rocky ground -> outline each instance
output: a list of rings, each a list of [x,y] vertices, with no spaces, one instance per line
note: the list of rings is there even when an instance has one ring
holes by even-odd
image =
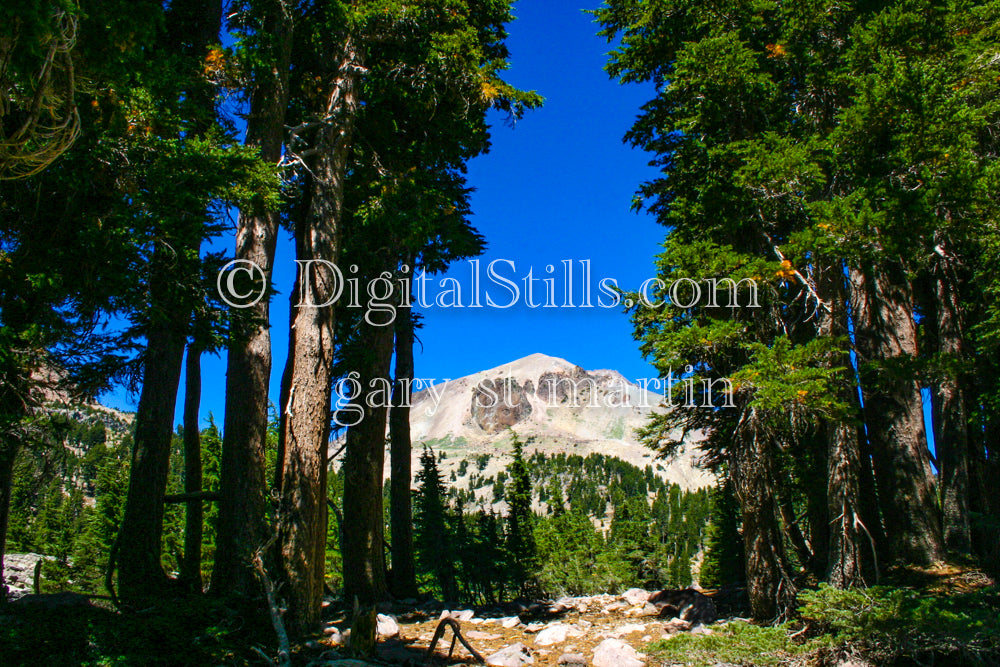
[[[713,598],[693,590],[652,592],[633,588],[623,594],[563,598],[552,603],[524,605],[519,608],[441,609],[438,603],[384,607],[378,617],[378,657],[380,661],[401,664],[426,664],[431,642],[442,618],[457,621],[462,636],[487,664],[500,667],[551,666],[640,667],[648,663],[644,649],[652,643],[682,633],[714,633],[711,625],[717,622],[718,613]],[[328,648],[314,664],[348,667],[367,663],[349,659],[350,631],[342,617],[329,623],[324,641],[313,649]],[[462,664],[480,664],[460,642],[456,642],[449,662],[453,632],[447,628],[434,653],[439,663]]]

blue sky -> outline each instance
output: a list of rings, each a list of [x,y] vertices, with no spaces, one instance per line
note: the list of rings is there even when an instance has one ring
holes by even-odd
[[[653,261],[665,232],[649,215],[629,210],[637,185],[655,175],[646,155],[621,142],[643,103],[653,96],[652,85],[622,85],[610,79],[603,69],[610,46],[596,34],[597,26],[584,10],[598,7],[597,0],[520,0],[514,9],[518,18],[509,27],[512,66],[506,76],[513,85],[538,91],[546,100],[543,108],[530,112],[512,129],[498,116],[492,119],[492,151],[470,162],[468,178],[475,191],[472,200],[473,222],[489,243],[481,261],[483,275],[492,260],[510,260],[516,268],[502,267],[506,275],[520,279],[530,269],[536,278],[547,277],[545,266],[554,265],[558,300],[562,304],[562,260],[573,260],[578,304],[580,300],[580,260],[590,260],[595,304],[599,278],[615,278],[623,288],[635,288],[654,275]],[[509,309],[431,308],[423,311],[424,324],[415,356],[417,378],[453,379],[537,352],[562,357],[587,369],[614,368],[632,380],[656,376],[655,370],[640,356],[627,316],[618,308],[528,308],[522,304]],[[287,237],[282,237],[277,251],[275,285],[279,291],[271,310],[273,361],[271,397],[276,398],[287,345],[288,293],[294,277],[293,249]],[[204,357],[202,415],[212,413],[221,426],[224,409],[225,357]],[[469,263],[462,262],[448,272],[467,290],[471,285]],[[119,391],[103,401],[114,407],[134,410],[134,401]],[[507,300],[507,292],[494,286],[488,289],[496,301]],[[217,243],[231,253],[234,242],[230,235]],[[180,422],[183,385],[175,421]]]

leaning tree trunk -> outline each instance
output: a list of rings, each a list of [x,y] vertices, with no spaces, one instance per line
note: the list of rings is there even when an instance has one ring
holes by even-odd
[[[171,446],[173,418],[186,339],[183,322],[159,320],[151,324],[145,353],[142,388],[135,421],[135,431],[129,482],[123,519],[116,541],[119,590],[120,597],[125,599],[155,596],[162,592],[167,581],[161,562],[162,520]],[[169,276],[160,276],[156,280],[163,280]]]
[[[936,250],[938,254],[934,274],[934,319],[931,323],[938,354],[946,362],[937,385],[933,388],[932,399],[936,457],[939,471],[944,543],[947,548],[961,554],[969,554],[971,550],[971,538],[969,494],[969,462],[968,415],[963,388],[963,373],[960,367],[966,356],[965,334],[961,288],[955,265],[956,259],[942,238],[937,241]]]
[[[270,289],[279,223],[279,212],[257,208],[242,209],[238,220],[235,258],[259,267],[265,294],[257,303],[242,311],[230,338],[226,384],[226,402],[220,475],[220,493],[216,557],[212,577],[212,593],[223,595],[235,592],[251,595],[260,590],[253,564],[254,553],[268,540],[266,522],[267,482],[265,451],[268,417],[268,399],[272,357],[269,323]],[[254,70],[245,144],[259,147],[262,160],[275,165],[281,160],[294,20],[281,0],[275,0],[264,5],[263,30],[269,36],[270,62]]]
[[[927,565],[944,557],[940,517],[936,506],[934,482],[924,427],[922,397],[913,366],[918,354],[913,294],[900,266],[883,265],[865,270],[852,269],[850,276],[850,298],[854,320],[855,339],[865,404],[864,414],[872,449],[876,480],[890,554],[898,561]]]
[[[319,630],[325,568],[327,451],[331,417],[332,369],[334,350],[334,311],[329,303],[335,294],[334,273],[321,267],[307,264],[311,259],[337,262],[343,213],[344,184],[358,103],[356,88],[361,69],[358,51],[348,37],[323,118],[336,120],[319,123],[312,174],[309,212],[296,228],[296,251],[300,262],[297,281],[303,304],[317,304],[294,309],[290,338],[287,404],[282,406],[283,455],[279,509],[278,543],[280,551],[282,590],[288,603],[288,630],[294,636],[303,636]]]
[[[362,391],[352,402],[359,415],[363,415],[360,421],[348,429],[344,468],[344,494],[343,559],[345,599],[352,605],[355,599],[363,606],[370,606],[389,597],[385,572],[383,494],[383,478],[386,437],[387,400],[390,395],[389,367],[393,349],[393,329],[392,325],[374,326],[363,323],[365,349],[358,380]]]
[[[741,440],[738,451],[730,455],[730,473],[736,496],[740,504],[746,563],[747,590],[753,618],[767,622],[788,617],[794,609],[797,590],[791,575],[791,570],[784,550],[782,534],[778,519],[777,493],[775,487],[777,479],[773,454],[768,448],[774,446],[765,434],[757,434],[752,413],[748,420],[749,424],[736,436]]]
[[[185,397],[183,415],[184,424],[183,435],[185,469],[184,482],[184,494],[196,494],[202,491],[202,475],[199,415],[201,396],[201,350],[194,344],[188,346],[185,379]],[[186,501],[184,543],[184,556],[181,563],[180,579],[196,592],[202,592],[202,577],[201,570],[203,527],[203,507],[201,499],[195,499]]]
[[[391,550],[391,585],[393,594],[398,598],[416,597],[418,590],[416,584],[413,539],[410,412],[411,390],[414,373],[413,346],[414,342],[414,326],[411,308],[398,308],[395,322],[395,379],[389,423],[390,435],[390,522],[392,539]]]
[[[824,426],[827,443],[827,521],[829,529],[825,578],[833,587],[846,588],[865,585],[873,581],[877,566],[876,534],[879,529],[864,510],[862,480],[865,473],[858,428],[849,415],[843,420],[831,421]],[[843,269],[839,261],[822,269],[817,286],[823,305],[818,311],[817,333],[821,337],[842,339],[846,348],[849,328]],[[860,412],[857,396],[857,386],[849,351],[831,353],[828,363],[829,368],[844,368],[838,391],[840,400],[851,407],[853,416],[858,416]]]

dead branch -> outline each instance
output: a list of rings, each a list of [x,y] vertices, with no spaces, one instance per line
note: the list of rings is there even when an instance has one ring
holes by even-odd
[[[481,664],[485,664],[485,660],[468,642],[461,634],[459,622],[452,618],[443,618],[439,622],[428,650],[428,659],[433,657],[437,643],[443,636],[446,627],[451,627],[453,634],[451,645],[448,654],[448,659],[451,658],[455,646],[456,638],[469,651],[475,661]]]
[[[289,639],[283,623],[280,610],[277,603],[273,584],[270,579],[265,569],[261,555],[262,550],[258,550],[253,556],[252,563],[264,589],[268,605],[271,621],[278,638],[279,647],[277,664],[281,667],[291,667],[291,653]]]

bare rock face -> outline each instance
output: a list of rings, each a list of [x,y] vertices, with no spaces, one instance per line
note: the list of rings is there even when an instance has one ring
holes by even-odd
[[[543,373],[538,377],[537,396],[551,406],[567,405],[582,406],[588,405],[592,399],[592,393],[596,387],[595,380],[585,370],[575,365],[571,371],[551,371]]]
[[[485,432],[491,434],[497,433],[526,420],[530,417],[532,409],[525,390],[514,378],[507,378],[493,380],[488,378],[481,381],[472,394],[471,411],[474,422]]]
[[[37,574],[42,562],[55,559],[35,553],[21,554],[7,553],[4,557],[3,579],[0,583],[6,582],[8,589],[8,599],[12,601],[26,595],[38,592],[35,588]]]

